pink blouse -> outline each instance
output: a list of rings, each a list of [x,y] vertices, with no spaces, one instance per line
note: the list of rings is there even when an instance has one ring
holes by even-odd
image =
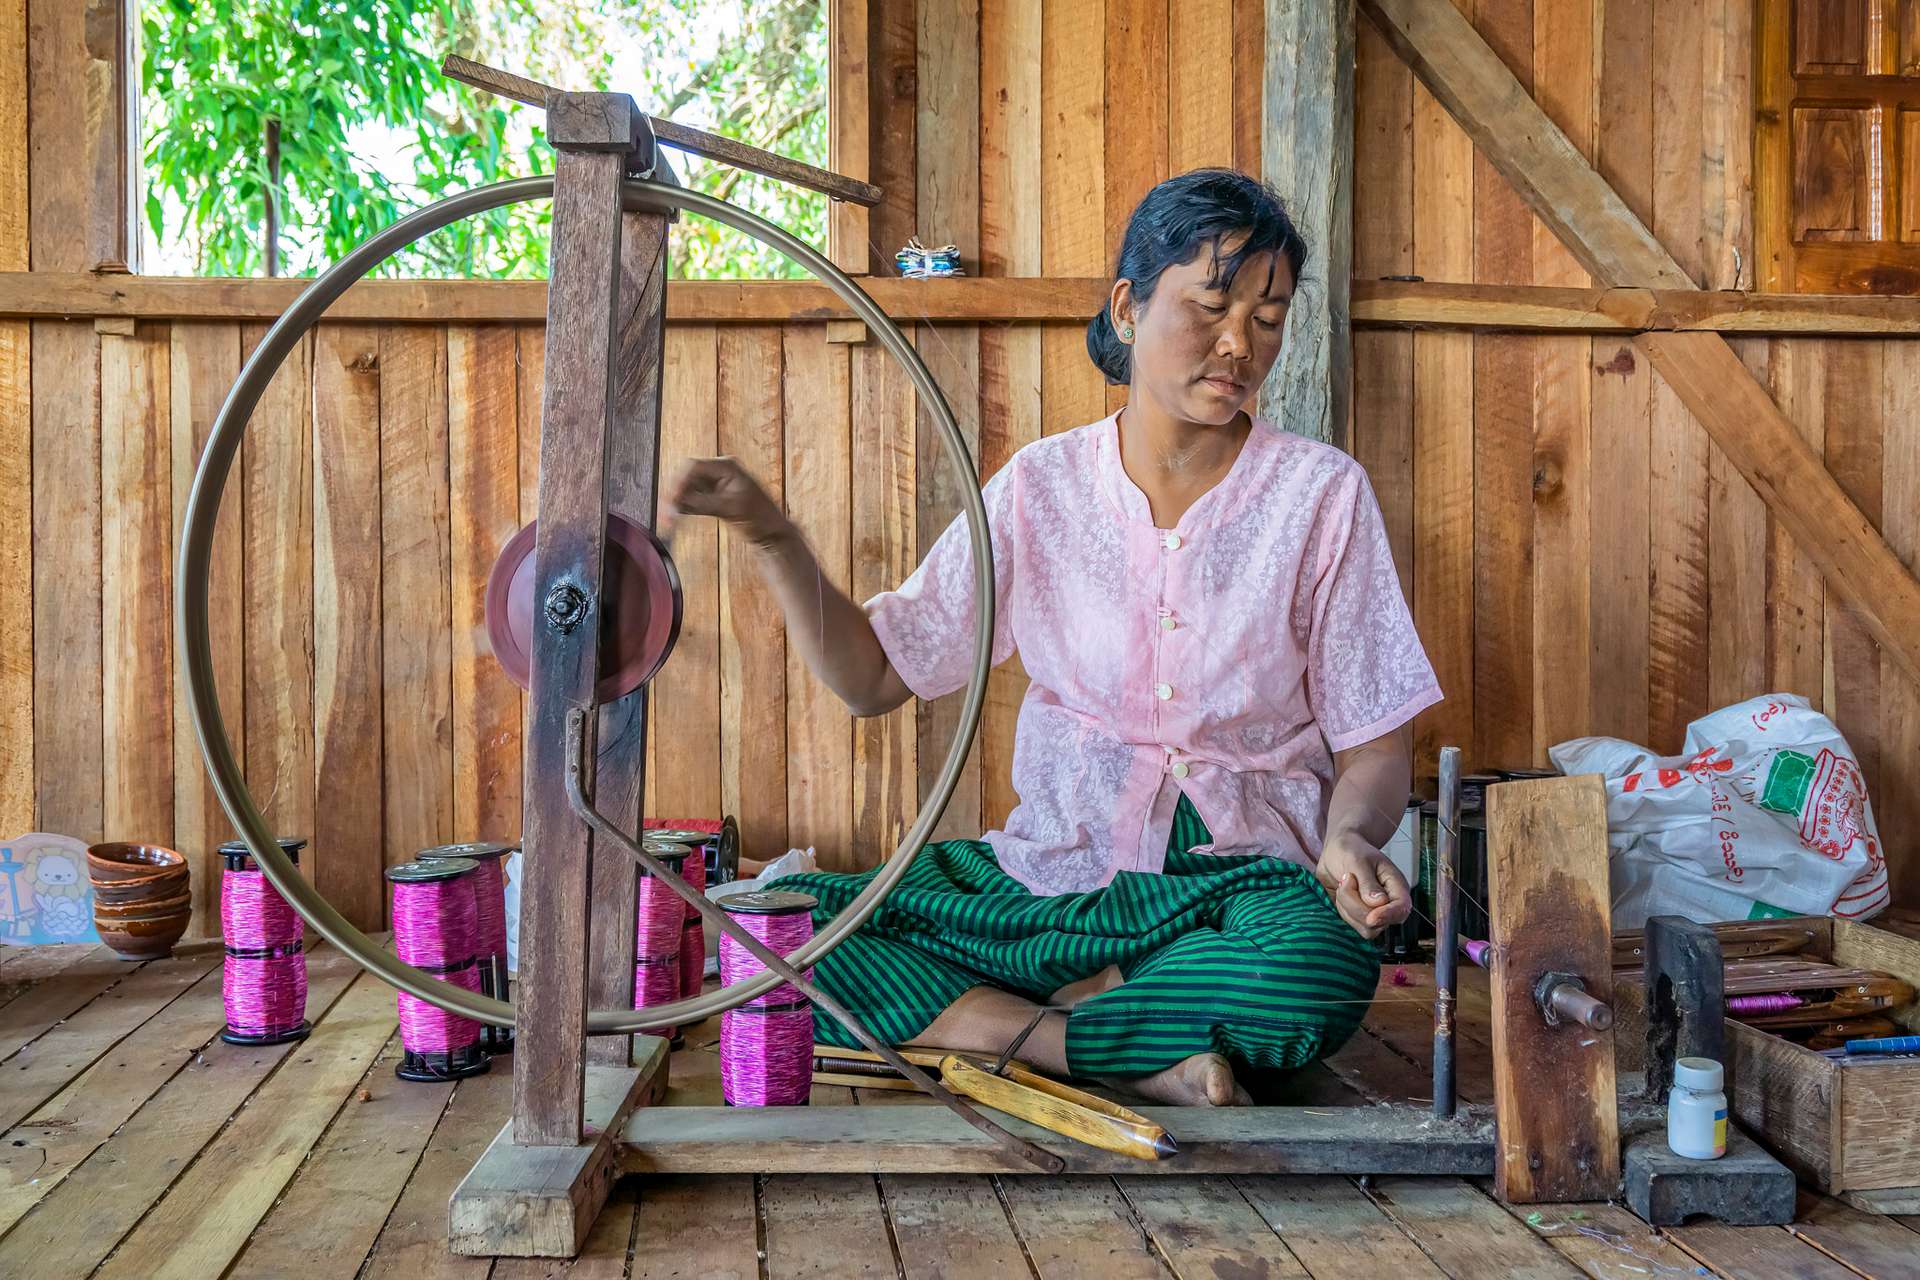
[[[1311,865],[1319,855],[1332,779],[1332,754],[1394,730],[1443,696],[1403,600],[1379,510],[1362,468],[1349,455],[1258,421],[1227,475],[1169,530],[1155,528],[1145,494],[1128,478],[1120,458],[1116,416],[1023,447],[983,488],[995,555],[996,665],[1018,650],[1031,680],[1017,723],[1011,778],[1020,800],[1003,830],[985,835],[1003,867],[1038,894],[1078,892],[1106,885],[1118,871],[1159,872],[1179,792],[1185,794],[1214,837],[1212,853],[1271,853]],[[864,606],[894,668],[914,694],[930,699],[964,687],[970,664],[973,581],[964,517],[955,519],[908,581]]]

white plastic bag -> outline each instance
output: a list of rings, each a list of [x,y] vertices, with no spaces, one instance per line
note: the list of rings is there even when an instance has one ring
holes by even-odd
[[[1719,710],[1689,725],[1682,755],[1660,759],[1646,748],[1611,738],[1580,738],[1553,747],[1549,757],[1566,774],[1601,773],[1606,781],[1614,928],[1639,929],[1650,914],[1677,914],[1702,922],[1806,914],[1866,918],[1888,905],[1889,891],[1884,859],[1856,757],[1833,723],[1795,694],[1771,694]]]

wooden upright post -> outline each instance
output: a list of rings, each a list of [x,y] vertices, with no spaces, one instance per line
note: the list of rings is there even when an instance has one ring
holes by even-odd
[[[570,810],[565,787],[568,764],[566,717],[571,707],[593,707],[598,676],[609,440],[617,413],[614,377],[622,229],[621,182],[636,152],[650,158],[652,141],[645,118],[624,94],[558,94],[548,100],[548,139],[557,152],[534,587],[535,627],[525,768],[523,839],[527,867],[522,902],[513,1139],[523,1146],[574,1146],[581,1142],[592,854],[590,829]]]
[[[668,217],[657,213],[625,213],[622,220],[614,369],[614,432],[608,447],[606,486],[608,507],[638,522],[653,526],[657,501]],[[619,850],[596,850],[592,875],[591,939],[588,984],[589,1006],[601,1008],[630,1007],[634,992],[637,866]],[[595,783],[596,807],[624,829],[639,831],[643,814],[647,733],[648,685],[600,708]],[[632,1061],[632,1036],[590,1037],[586,1053],[589,1062],[626,1066]]]
[[[1354,0],[1266,0],[1266,51],[1264,68],[1262,166],[1264,178],[1276,187],[1308,246],[1308,258],[1288,316],[1282,354],[1259,397],[1260,414],[1291,431],[1345,447],[1352,394],[1352,363],[1349,306],[1351,276],[1355,27]]]
[[[1492,940],[1492,1028],[1497,1129],[1495,1180],[1498,1197],[1514,1204],[1608,1199],[1620,1189],[1621,1160],[1611,1019],[1600,1029],[1558,1017],[1550,1024],[1538,1001],[1543,981],[1557,975],[1582,980],[1588,996],[1610,1007],[1612,999],[1612,958],[1605,792],[1598,775],[1503,783],[1487,790],[1489,908]]]
[[[523,828],[527,868],[521,907],[521,951],[513,1118],[454,1192],[449,1204],[449,1246],[455,1254],[568,1257],[578,1252],[617,1175],[615,1139],[633,1110],[658,1099],[666,1086],[667,1045],[656,1037],[608,1036],[588,1044],[584,1025],[588,1005],[631,1006],[636,880],[629,860],[612,851],[596,865],[592,836],[568,803],[569,712],[596,704],[606,522],[609,507],[650,524],[656,492],[660,374],[663,361],[665,215],[622,213],[621,184],[626,172],[652,163],[654,140],[645,118],[626,94],[555,94],[547,98],[549,139],[557,153],[535,569],[535,624]],[[602,810],[638,827],[644,786],[645,689],[600,709],[586,787]]]

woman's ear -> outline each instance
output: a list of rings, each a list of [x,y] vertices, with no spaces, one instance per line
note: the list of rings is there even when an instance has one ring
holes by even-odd
[[[1134,327],[1137,321],[1134,295],[1131,279],[1121,278],[1115,282],[1110,293],[1109,310],[1117,334],[1122,342],[1131,345],[1134,337]]]

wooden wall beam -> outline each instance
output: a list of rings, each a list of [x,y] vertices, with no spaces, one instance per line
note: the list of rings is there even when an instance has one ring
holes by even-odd
[[[1629,334],[1646,331],[1703,331],[1752,336],[1920,337],[1920,299],[1894,296],[1786,294],[1614,287],[1585,288],[1357,279],[1351,285],[1351,322],[1357,328]],[[0,319],[128,317],[143,320],[270,320],[289,307],[305,282],[285,279],[155,277],[0,271]],[[864,285],[883,307],[903,320],[949,324],[1082,322],[1104,302],[1108,284],[1102,277],[1000,276],[924,282],[875,277]],[[454,314],[465,324],[545,320],[547,287],[544,281],[377,280],[355,285],[328,311],[327,320],[441,323]],[[852,316],[824,286],[806,282],[672,281],[667,288],[670,324],[768,324],[826,322]]]
[[[1452,5],[1441,0],[1360,0],[1389,42],[1473,139],[1477,147],[1599,282],[1685,290],[1695,283],[1524,90],[1496,53]],[[1920,616],[1920,585],[1723,338],[1715,334],[1642,333],[1633,340],[1824,575],[1848,598],[1868,632],[1915,678],[1920,678],[1920,632],[1893,624]]]
[[[1346,443],[1352,394],[1352,357],[1348,297],[1351,283],[1355,29],[1354,0],[1267,0],[1263,90],[1262,175],[1278,189],[1311,250],[1289,312],[1282,356],[1260,393],[1260,413],[1294,432],[1322,441]]]

